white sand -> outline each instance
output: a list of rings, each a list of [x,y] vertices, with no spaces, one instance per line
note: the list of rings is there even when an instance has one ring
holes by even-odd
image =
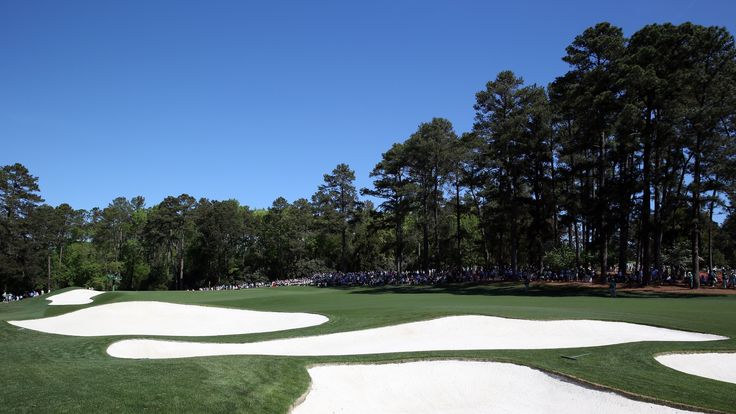
[[[689,374],[731,383],[736,383],[736,353],[691,353],[687,354],[669,354],[656,356],[655,359],[662,364],[670,368]]]
[[[48,297],[49,305],[78,305],[92,303],[92,298],[105,292],[86,289],[75,289]]]
[[[511,319],[486,316],[469,315],[465,316],[455,316],[378,328],[306,337],[301,337],[241,344],[206,343],[136,339],[115,342],[106,350],[110,355],[122,358],[173,358],[220,355],[264,355],[309,356],[349,355],[446,350],[514,349],[539,349],[585,347],[644,341],[704,341],[728,339],[722,336],[694,333],[627,323],[586,320],[567,320],[545,321]]]
[[[304,313],[266,312],[202,306],[187,305],[150,301],[132,301],[100,305],[79,310],[58,316],[33,320],[9,321],[13,325],[48,333],[78,336],[136,335],[184,336],[209,336],[269,332],[318,325],[328,321],[327,317],[321,315]]]
[[[595,390],[556,378],[534,369],[507,363],[460,361],[424,361],[408,363],[375,365],[350,365],[316,366],[308,370],[312,380],[312,386],[303,402],[293,409],[292,414],[349,413],[353,414],[394,413],[448,414],[473,413],[484,414],[489,413],[515,414],[520,413],[579,413],[583,414],[630,413],[684,413],[689,412],[664,406],[632,400],[614,393]]]

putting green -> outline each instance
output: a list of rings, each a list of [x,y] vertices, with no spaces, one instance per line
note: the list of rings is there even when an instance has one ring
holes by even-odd
[[[0,407],[12,407],[19,412],[213,412],[284,413],[309,387],[308,365],[336,363],[365,363],[444,358],[488,360],[516,363],[577,379],[650,401],[727,412],[736,412],[736,386],[674,371],[654,361],[654,354],[696,351],[736,351],[735,339],[706,342],[640,342],[599,347],[558,350],[446,351],[353,356],[301,357],[231,356],[145,361],[110,358],[105,351],[110,344],[125,337],[75,337],[44,334],[0,322],[0,358],[3,362],[0,399]],[[322,325],[281,332],[197,338],[199,342],[251,342],[359,330],[454,315],[472,314],[544,320],[565,319],[585,319],[628,322],[686,331],[736,337],[736,321],[724,316],[736,314],[736,297],[661,296],[656,294],[623,294],[615,300],[603,296],[605,290],[570,290],[551,287],[532,289],[527,295],[517,286],[497,285],[488,287],[356,289],[279,288],[213,292],[116,292],[98,296],[91,305],[54,307],[41,298],[0,305],[0,320],[38,319],[101,304],[134,301],[156,301],[266,311],[314,313],[327,316],[330,321]],[[560,356],[590,354],[573,361]]]

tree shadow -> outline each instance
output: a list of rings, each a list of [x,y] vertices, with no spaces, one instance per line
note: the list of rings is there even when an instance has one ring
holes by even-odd
[[[610,297],[609,289],[603,285],[590,286],[571,284],[533,284],[527,291],[521,283],[499,282],[491,282],[486,284],[454,284],[431,286],[387,286],[363,288],[359,287],[333,287],[327,288],[347,291],[351,294],[377,295],[382,294],[445,294],[475,296],[480,295],[487,296],[552,297]],[[689,291],[685,293],[669,292],[659,292],[647,290],[628,290],[618,289],[617,298],[688,298],[723,297],[728,295],[695,293]]]

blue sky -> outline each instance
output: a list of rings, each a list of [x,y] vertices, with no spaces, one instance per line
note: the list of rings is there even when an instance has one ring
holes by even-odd
[[[732,1],[489,1],[293,1],[50,1],[0,0],[0,165],[22,162],[38,177],[43,197],[53,206],[66,202],[77,208],[105,207],[115,196],[143,195],[151,206],[167,196],[183,193],[215,199],[234,198],[251,207],[267,207],[278,195],[292,200],[311,196],[322,181],[322,175],[344,161],[356,171],[358,187],[370,186],[369,172],[392,143],[405,140],[420,123],[435,117],[447,117],[460,133],[472,127],[474,94],[501,70],[511,69],[530,83],[546,84],[565,72],[564,49],[585,28],[605,20],[622,27],[628,36],[647,23],[692,21],[699,24],[724,26],[736,34],[736,2]]]

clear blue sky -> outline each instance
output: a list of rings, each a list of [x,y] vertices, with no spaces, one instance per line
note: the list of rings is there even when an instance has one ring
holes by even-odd
[[[278,195],[292,200],[311,196],[326,173],[343,161],[356,171],[358,187],[370,185],[369,172],[392,143],[406,139],[420,123],[439,116],[450,119],[458,132],[468,131],[472,123],[474,94],[501,70],[511,69],[531,83],[547,84],[567,69],[560,59],[573,37],[601,20],[621,26],[628,36],[647,23],[692,21],[699,24],[724,26],[736,34],[736,1],[522,1],[331,1],[72,1],[0,0],[0,164],[23,163],[40,179],[41,192],[49,204],[69,203],[76,208],[105,207],[114,197],[143,195],[151,206],[166,196],[183,193],[215,199],[234,198],[252,207],[267,207]]]

